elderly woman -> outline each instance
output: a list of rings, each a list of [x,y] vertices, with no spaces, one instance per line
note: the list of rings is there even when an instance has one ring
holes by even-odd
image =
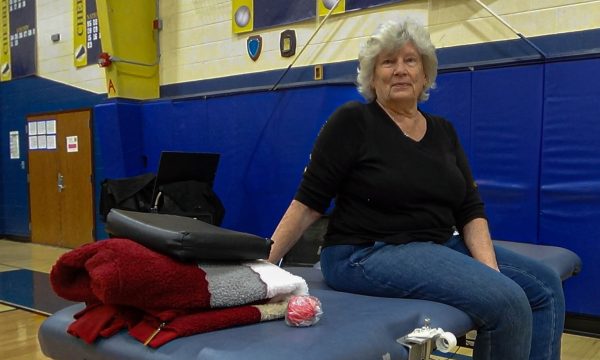
[[[448,120],[418,110],[417,103],[427,99],[437,76],[437,60],[434,48],[425,29],[413,21],[387,22],[366,42],[359,55],[358,89],[369,103],[350,102],[340,107],[327,121],[316,140],[308,167],[295,197],[272,236],[274,243],[269,260],[275,262],[282,258],[307,228],[327,210],[333,197],[335,201],[321,255],[322,272],[328,284],[336,290],[377,296],[423,299],[441,302],[467,312],[479,329],[473,359],[559,359],[564,317],[564,300],[560,278],[551,269],[492,244],[482,202],[455,130]]]

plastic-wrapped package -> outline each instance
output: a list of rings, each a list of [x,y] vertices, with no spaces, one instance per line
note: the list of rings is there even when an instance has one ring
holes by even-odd
[[[285,321],[287,325],[295,327],[305,327],[313,325],[317,323],[323,313],[321,303],[319,299],[313,296],[307,295],[295,295],[290,298],[285,316]]]

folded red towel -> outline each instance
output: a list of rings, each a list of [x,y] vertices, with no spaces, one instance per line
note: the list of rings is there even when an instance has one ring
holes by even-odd
[[[99,303],[89,305],[83,310],[74,315],[76,320],[71,324],[67,330],[68,333],[81,339],[88,343],[93,343],[98,336],[109,337],[124,328],[130,327],[140,322],[144,314],[139,310],[121,306],[107,305]]]
[[[135,242],[125,239],[111,239],[88,244],[64,254],[53,267],[50,276],[51,284],[58,295],[69,300],[86,302],[89,306],[77,316],[75,321],[69,328],[69,333],[91,343],[99,336],[110,336],[120,329],[127,327],[135,338],[144,342],[150,338],[150,346],[159,346],[173,338],[239,325],[280,318],[284,316],[288,294],[306,294],[308,289],[304,280],[264,261],[249,262],[241,264],[219,263],[201,264],[183,263],[153,251]]]
[[[135,242],[125,239],[111,239],[84,245],[61,256],[51,270],[50,278],[54,291],[60,296],[68,300],[131,306],[150,311],[157,311],[176,308],[204,308],[210,306],[210,297],[206,275],[196,264],[178,262],[164,255],[155,252]]]
[[[169,322],[162,322],[158,319],[153,317],[145,317],[143,321],[131,328],[129,332],[134,338],[147,345],[153,347],[158,347],[176,338],[230,327],[243,325],[282,318],[287,306],[287,301],[281,301],[281,302],[270,304],[239,306],[235,307],[203,311],[181,315]]]

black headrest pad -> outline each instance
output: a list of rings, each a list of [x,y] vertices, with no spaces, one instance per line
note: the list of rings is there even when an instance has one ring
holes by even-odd
[[[106,231],[114,237],[125,238],[135,241],[155,251],[165,254],[182,261],[192,261],[213,260],[226,261],[265,259],[269,256],[272,240],[251,234],[234,231],[206,223],[192,218],[173,215],[129,211],[112,208],[107,218]]]

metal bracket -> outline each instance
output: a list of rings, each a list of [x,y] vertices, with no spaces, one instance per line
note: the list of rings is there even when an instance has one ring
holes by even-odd
[[[408,356],[408,360],[429,360],[432,352],[433,351],[432,346],[432,341],[428,340],[422,343],[415,343],[401,342],[399,338],[397,341],[407,348],[409,352]]]

